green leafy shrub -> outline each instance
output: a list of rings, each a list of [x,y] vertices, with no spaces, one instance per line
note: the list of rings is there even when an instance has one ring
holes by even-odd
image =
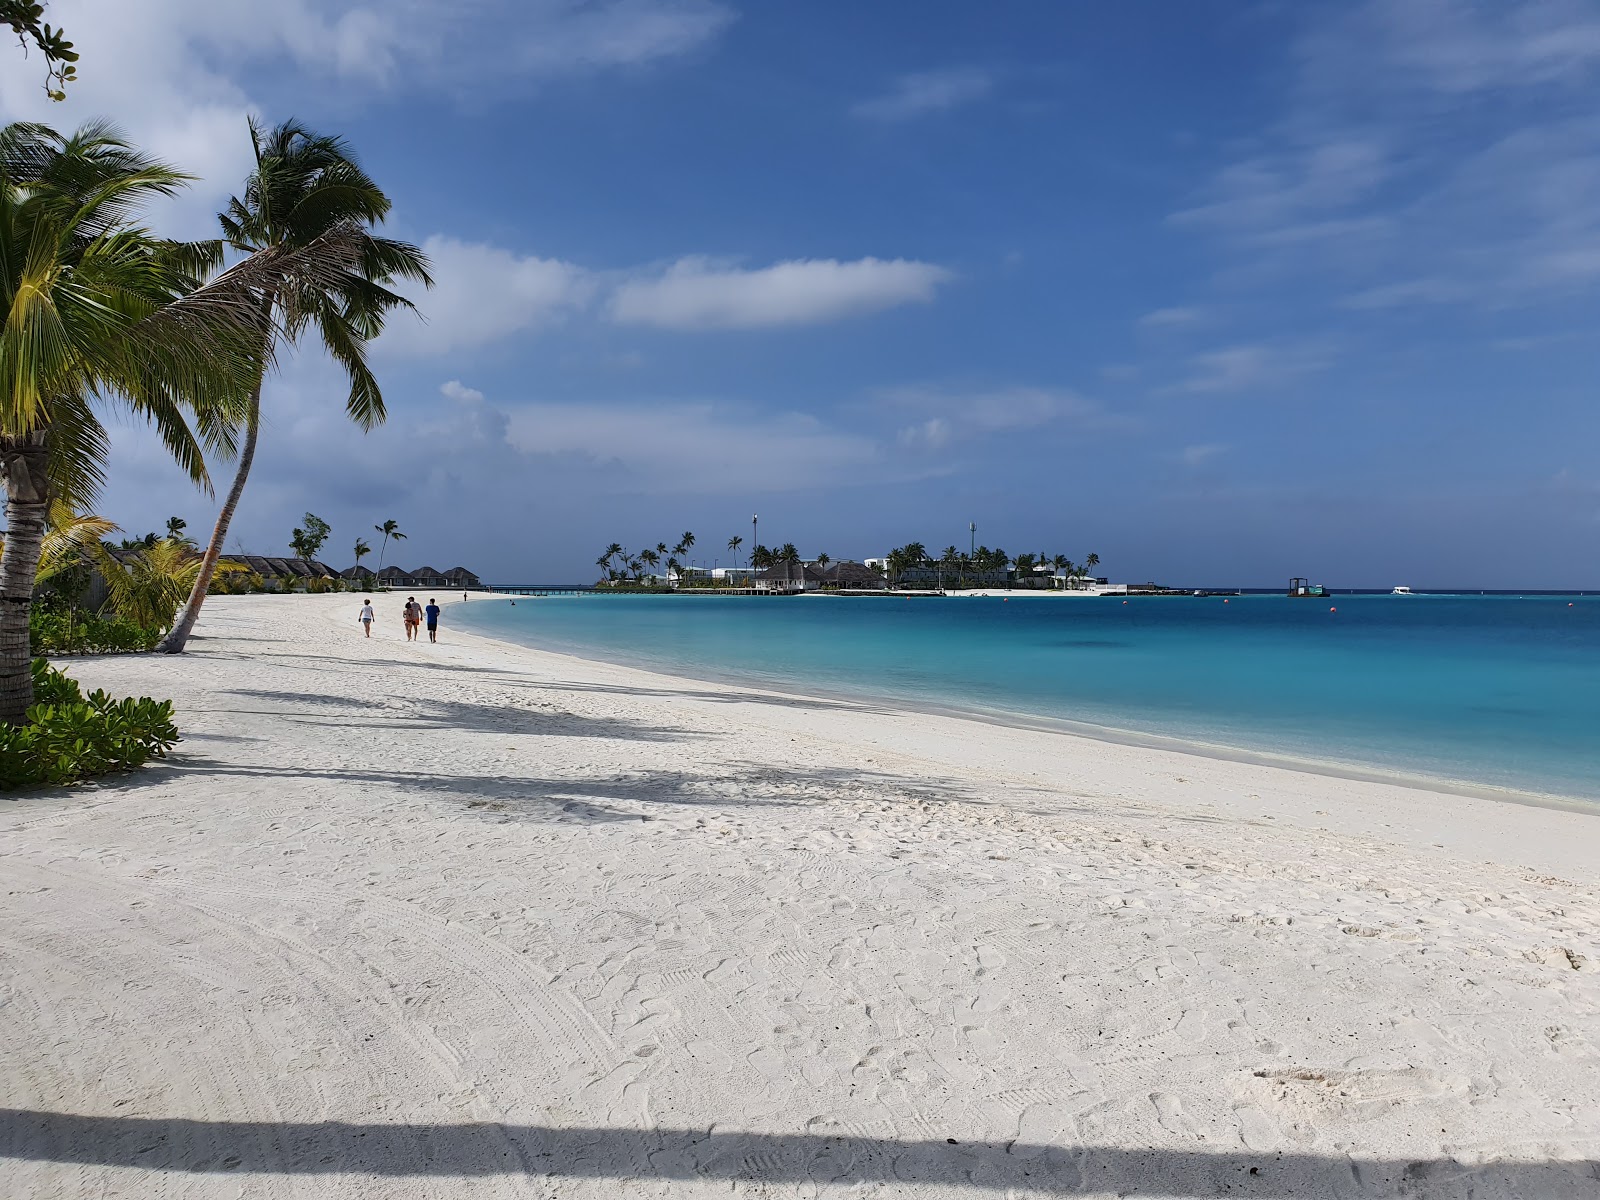
[[[328,579],[320,577],[313,577],[307,581],[306,589],[309,594],[324,594],[332,591],[332,582]]]
[[[36,704],[27,711],[27,723],[19,727],[0,726],[0,791],[40,785],[63,785],[112,772],[136,769],[153,757],[161,758],[179,740],[171,702],[146,698],[115,700],[99,689],[84,697],[76,681],[35,658],[33,668]]]
[[[50,655],[124,653],[152,650],[160,641],[165,631],[145,627],[124,618],[113,616],[105,617],[43,604],[34,604],[29,613],[31,653],[36,656]]]

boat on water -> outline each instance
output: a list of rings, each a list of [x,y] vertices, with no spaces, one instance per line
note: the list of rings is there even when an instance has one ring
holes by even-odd
[[[1401,585],[1393,588],[1390,595],[1403,596],[1410,596],[1414,594],[1408,586]]]
[[[1293,577],[1290,582],[1289,589],[1287,595],[1291,598],[1326,598],[1331,594],[1323,584],[1312,584],[1304,577]]]

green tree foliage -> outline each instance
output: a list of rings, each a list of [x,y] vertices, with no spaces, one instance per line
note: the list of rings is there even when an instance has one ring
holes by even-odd
[[[107,405],[117,405],[150,422],[170,452],[195,482],[207,485],[201,444],[227,450],[241,386],[255,374],[261,316],[233,287],[200,287],[200,278],[218,261],[221,247],[157,240],[133,222],[143,203],[178,191],[186,177],[135,150],[107,125],[91,123],[68,137],[40,125],[14,124],[0,129],[0,472],[6,492],[6,544],[0,556],[0,721],[19,723],[31,699],[27,625],[39,556],[54,501],[86,506],[102,482],[109,435],[100,417]]]
[[[7,25],[16,36],[25,55],[31,45],[43,54],[46,66],[45,92],[54,102],[65,100],[65,87],[76,80],[76,64],[79,58],[71,42],[65,39],[64,30],[44,22],[45,6],[35,0],[0,0],[0,25]]]
[[[162,758],[179,739],[171,702],[148,698],[116,700],[98,689],[85,698],[75,681],[37,658],[30,666],[36,703],[27,710],[25,724],[0,727],[0,790],[47,785],[62,785],[113,772],[135,769],[153,758]]]
[[[391,208],[391,200],[360,167],[342,139],[317,134],[293,120],[268,130],[251,120],[250,134],[255,164],[241,195],[232,198],[219,218],[226,246],[247,257],[237,266],[268,275],[258,297],[259,310],[271,320],[258,349],[262,365],[250,388],[244,438],[233,483],[222,506],[191,595],[162,650],[181,653],[198,617],[252,464],[260,428],[260,401],[266,366],[280,340],[293,345],[310,333],[342,370],[349,384],[345,405],[347,416],[365,431],[386,419],[382,390],[367,361],[368,344],[380,334],[390,312],[415,307],[390,286],[407,278],[431,287],[427,258],[411,244],[375,235]]]
[[[296,558],[314,560],[331,534],[331,526],[313,513],[306,512],[303,519],[303,527],[297,527],[293,531],[289,542]]]

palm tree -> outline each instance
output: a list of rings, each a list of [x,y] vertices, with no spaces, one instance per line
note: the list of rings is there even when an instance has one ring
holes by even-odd
[[[736,536],[730,538],[727,543],[727,548],[734,557],[734,565],[738,566],[738,552],[743,543],[742,537]]]
[[[382,570],[384,556],[388,540],[406,540],[407,535],[399,530],[397,521],[393,519],[387,519],[380,525],[374,526],[374,531],[383,534],[383,541],[380,546],[380,557],[378,571]]]
[[[819,568],[825,569],[832,560],[826,553],[819,553],[814,561]]]
[[[52,500],[46,532],[41,540],[41,551],[35,577],[36,588],[42,586],[63,572],[79,564],[86,552],[92,552],[106,535],[119,529],[114,523],[96,515],[80,515],[62,500]],[[0,535],[0,548],[5,539]]]
[[[177,516],[171,516],[166,523],[166,538],[177,540],[187,540],[184,536],[183,532],[187,524],[185,520]]]
[[[1096,567],[1099,565],[1100,561],[1098,554],[1091,552],[1086,558],[1084,564],[1085,573],[1092,576]]]
[[[201,567],[202,558],[189,546],[175,539],[163,539],[123,563],[99,546],[97,567],[107,587],[107,606],[119,616],[148,629],[163,629],[169,626],[189,593]],[[218,573],[243,572],[245,567],[222,559],[215,565]]]
[[[67,137],[41,125],[17,123],[0,129],[0,481],[5,487],[7,536],[0,557],[0,722],[21,724],[33,698],[28,617],[53,502],[86,507],[101,483],[108,437],[96,408],[112,403],[148,421],[192,481],[208,486],[200,441],[226,450],[240,386],[257,368],[249,353],[260,330],[251,305],[231,302],[227,292],[196,286],[218,259],[218,248],[161,241],[131,222],[142,203],[177,192],[187,177],[134,149],[107,124],[93,122]]]
[[[370,553],[370,545],[362,538],[357,537],[353,549],[355,566],[359,568],[362,558]]]
[[[349,379],[346,413],[365,431],[382,422],[386,414],[380,388],[366,361],[367,344],[380,333],[388,312],[413,305],[388,287],[398,276],[431,286],[426,257],[413,245],[374,236],[371,230],[387,216],[391,201],[358,166],[341,139],[317,135],[292,120],[266,131],[252,119],[249,127],[256,167],[246,181],[243,198],[232,198],[220,220],[227,246],[249,256],[246,262],[294,261],[296,267],[266,287],[258,302],[263,315],[278,322],[259,350],[264,364],[253,381],[237,473],[221,510],[190,597],[161,650],[180,653],[195,625],[253,461],[260,425],[260,399],[266,364],[279,341],[294,343],[310,328]]]
[[[639,560],[650,567],[653,573],[655,567],[661,562],[661,553],[657,550],[647,549],[639,553]]]

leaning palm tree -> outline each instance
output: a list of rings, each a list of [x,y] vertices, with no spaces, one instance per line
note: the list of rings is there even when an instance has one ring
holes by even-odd
[[[393,519],[388,519],[381,525],[374,526],[375,531],[383,534],[383,541],[380,547],[379,571],[381,571],[388,540],[406,540],[407,535],[399,530],[397,521]]]
[[[191,480],[207,486],[201,441],[226,450],[242,384],[258,369],[259,314],[245,291],[198,288],[200,277],[218,261],[219,247],[184,245],[156,239],[133,221],[143,203],[178,191],[187,177],[134,149],[109,125],[94,122],[67,137],[41,125],[15,124],[0,129],[0,480],[5,486],[8,535],[0,555],[0,723],[21,723],[32,700],[28,616],[53,502],[86,507],[101,484],[108,438],[99,410],[114,403],[149,422]]]
[[[346,413],[365,431],[386,418],[381,390],[367,363],[367,344],[380,333],[388,312],[413,305],[387,286],[400,277],[431,285],[426,257],[411,244],[375,236],[372,231],[388,214],[392,202],[361,169],[341,139],[318,135],[292,120],[266,131],[252,119],[249,127],[256,162],[241,197],[234,197],[219,218],[227,245],[257,264],[293,257],[300,267],[263,291],[259,301],[262,313],[278,323],[261,348],[262,367],[250,388],[245,434],[235,478],[223,505],[189,599],[161,650],[181,652],[196,623],[253,461],[260,427],[260,398],[268,360],[279,339],[292,344],[310,329],[349,379]]]
[[[363,539],[358,537],[354,544],[353,551],[355,563],[355,567],[359,568],[361,560],[363,557],[370,553],[370,545]]]

